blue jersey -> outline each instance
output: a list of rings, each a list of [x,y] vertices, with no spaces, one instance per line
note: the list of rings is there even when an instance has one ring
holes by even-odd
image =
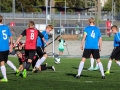
[[[5,51],[9,50],[9,37],[12,36],[11,32],[8,26],[4,25],[0,25],[0,51]]]
[[[38,36],[37,42],[37,46],[44,47],[45,45],[45,44],[41,38],[39,37]],[[42,33],[44,37],[45,40],[48,41],[48,34],[45,29]]]
[[[99,41],[99,39],[101,36],[100,30],[95,26],[87,26],[84,30],[85,35],[86,34],[85,49],[99,49],[98,43]]]
[[[120,33],[118,31],[114,36],[114,47],[120,46]]]

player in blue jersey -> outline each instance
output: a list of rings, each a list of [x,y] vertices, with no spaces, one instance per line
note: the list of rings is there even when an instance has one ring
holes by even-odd
[[[8,82],[7,75],[6,76],[6,72],[5,61],[6,63],[8,59],[9,49],[11,53],[12,51],[12,49],[13,45],[12,47],[13,40],[12,39],[12,35],[8,26],[2,24],[3,18],[0,14],[0,66],[3,77],[4,78],[0,80],[0,82]],[[10,40],[10,47],[9,44],[9,38]]]
[[[118,27],[115,25],[114,24],[111,28],[112,32],[116,35],[114,35],[114,48],[111,54],[110,59],[108,63],[107,70],[105,73],[106,74],[110,74],[110,67],[111,69],[112,60],[115,59],[116,65],[117,63],[119,67],[120,65],[120,61],[117,60],[120,60],[120,32],[118,31]]]
[[[37,53],[40,58],[41,59],[37,59],[39,60],[37,61],[34,68],[32,72],[36,72],[41,64],[46,60],[47,56],[46,52],[45,51],[45,46],[46,46],[44,42],[43,43],[43,39],[42,41],[38,36],[37,45]],[[47,25],[46,27],[46,31],[45,29],[42,33],[46,41],[48,42],[48,34],[51,33],[49,32],[53,30],[53,26],[51,25]]]
[[[78,75],[77,73],[76,78],[80,78],[81,73],[83,69],[85,61],[86,61],[86,58],[90,58],[91,53],[92,54],[94,59],[96,59],[100,69],[102,75],[102,79],[105,79],[105,77],[102,62],[101,64],[99,50],[101,50],[102,40],[100,31],[95,25],[95,23],[94,18],[90,18],[88,21],[90,25],[88,26],[84,29],[84,33],[81,45],[81,49],[83,50],[84,42],[85,40],[85,44],[84,51],[82,57],[82,59],[79,65],[78,71]]]

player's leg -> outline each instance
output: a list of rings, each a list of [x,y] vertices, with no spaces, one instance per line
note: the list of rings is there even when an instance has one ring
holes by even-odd
[[[26,64],[26,70],[30,70],[29,69],[32,63],[32,61],[34,58],[36,51],[34,50],[29,50],[28,60]]]
[[[97,61],[96,60],[96,65],[94,69],[94,70],[98,70],[99,68]]]
[[[80,78],[81,73],[83,69],[85,61],[86,61],[86,58],[90,58],[91,52],[91,50],[89,49],[84,49],[83,56],[82,54],[82,59],[79,65],[78,70],[78,75],[77,73],[76,78]]]
[[[38,54],[38,56],[40,56],[41,58],[37,60],[36,64],[35,64],[35,66],[32,72],[35,72],[39,70],[39,66],[41,66],[42,64],[46,60],[47,56],[46,52],[44,52],[44,47],[37,47],[37,54]],[[42,56],[42,57],[41,56]]]
[[[47,56],[46,52],[44,52],[44,48],[42,47],[37,47],[37,53],[40,57],[41,56],[43,57],[41,59],[37,59],[39,60],[37,61],[35,66],[37,70],[38,67],[39,68],[40,65],[42,65],[42,63],[46,60]]]
[[[9,60],[7,60],[6,64],[7,62],[7,66],[8,65],[17,73],[15,74],[21,73],[19,71],[13,63]]]
[[[93,49],[92,54],[94,59],[95,58],[97,60],[98,66],[99,66],[102,77],[102,79],[105,79],[105,76],[103,66],[101,62],[100,57],[99,50],[97,50]]]
[[[89,70],[94,70],[94,59],[91,53],[90,60],[90,64],[91,64],[90,68],[87,69]]]
[[[0,80],[0,82],[8,82],[7,75],[6,74],[6,70],[5,63],[8,59],[8,57],[9,51],[2,51],[4,52],[0,52],[0,60],[1,72],[3,76],[3,79]]]
[[[119,49],[118,48],[114,48],[110,56],[110,58],[108,62],[107,69],[105,73],[106,74],[110,74],[110,69],[112,64],[112,60],[116,57],[117,54]]]

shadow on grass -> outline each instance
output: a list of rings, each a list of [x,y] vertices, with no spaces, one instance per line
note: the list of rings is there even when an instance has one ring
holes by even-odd
[[[69,73],[65,74],[68,76],[72,76],[75,77],[77,75],[75,74]],[[79,76],[82,77],[90,77],[92,76],[84,75]]]
[[[74,69],[78,69],[78,67],[71,67]],[[83,68],[83,70],[87,70],[87,68]]]

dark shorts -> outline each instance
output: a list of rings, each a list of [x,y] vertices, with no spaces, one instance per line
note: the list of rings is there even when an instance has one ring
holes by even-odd
[[[120,60],[120,47],[115,47],[112,52],[110,56],[111,59]]]
[[[47,53],[45,52],[44,51],[44,47],[37,47],[37,53],[40,58],[45,54]]]
[[[9,53],[9,50],[5,51],[0,51],[0,62],[3,61],[7,62]]]
[[[92,54],[94,59],[99,59],[100,58],[99,49],[84,49],[83,56],[82,57],[86,58],[90,58],[91,53]]]
[[[25,54],[28,59],[32,59],[33,61],[36,51],[37,50],[25,50]]]

